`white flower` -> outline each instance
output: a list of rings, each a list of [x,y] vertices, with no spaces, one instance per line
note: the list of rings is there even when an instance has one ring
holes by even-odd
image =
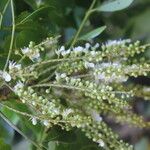
[[[58,56],[61,52],[65,51],[65,47],[63,46],[61,46],[60,49],[57,50],[56,53]]]
[[[69,114],[75,112],[71,109],[68,109],[64,110],[62,115],[65,117],[67,117]]]
[[[66,55],[70,54],[71,50],[69,49],[65,51],[62,51],[61,54],[62,56],[66,56]]]
[[[35,101],[32,101],[32,105],[35,106],[36,106],[36,105]]]
[[[145,92],[150,92],[150,87],[144,87],[143,90]]]
[[[107,62],[105,63],[106,62],[99,64],[99,67],[102,68],[114,67],[117,68],[121,67],[121,64],[119,62],[115,62],[111,63],[112,62]]]
[[[23,54],[27,54],[30,53],[30,49],[27,47],[22,48],[21,50]]]
[[[61,46],[59,50],[59,52],[65,51],[65,47],[63,46]]]
[[[94,50],[89,53],[93,56],[97,55],[96,54],[96,50],[95,52]]]
[[[86,62],[84,64],[86,69],[87,68],[94,68],[95,66],[95,64],[93,63]]]
[[[49,126],[49,124],[50,124],[48,120],[44,120],[43,123],[45,126]]]
[[[104,147],[105,145],[104,141],[101,139],[100,139],[97,141],[100,147]]]
[[[113,82],[113,81],[117,83],[118,82],[123,82],[127,81],[128,78],[125,76],[119,76],[114,73],[110,74],[112,75],[105,76],[107,75],[103,72],[95,76],[99,79],[102,80],[103,80],[107,82]]]
[[[39,60],[40,58],[40,53],[38,52],[35,53],[30,56],[30,59],[34,61],[35,60]]]
[[[36,125],[37,124],[37,120],[34,116],[32,119],[33,120],[31,120],[33,125]]]
[[[88,43],[86,43],[85,46],[86,49],[88,49],[92,46]]]
[[[9,61],[9,70],[15,69],[15,68],[19,70],[21,69],[21,64],[17,64],[17,63],[13,61]]]
[[[23,88],[24,86],[24,84],[20,81],[18,81],[16,85],[15,85],[13,89],[15,93],[16,92],[18,91],[18,90]]]
[[[59,109],[56,108],[51,111],[54,112],[55,115],[59,115],[60,113]]]
[[[56,77],[54,78],[58,81],[60,78],[60,74],[57,72],[55,72]]]
[[[132,41],[130,39],[120,40],[122,39],[118,40],[110,40],[106,42],[105,46],[108,47],[117,45],[121,45],[126,43],[130,43]]]
[[[31,49],[27,47],[25,47],[21,49],[22,53],[27,56],[33,61],[38,60],[40,60],[40,56],[39,49]]]
[[[101,63],[100,66],[101,67],[103,68],[110,67],[112,64],[108,62],[109,63]]]
[[[66,73],[64,73],[60,74],[61,79],[62,78],[65,78],[67,76]]]
[[[102,121],[102,117],[97,113],[99,112],[93,111],[92,110],[91,115],[94,121],[101,122]]]
[[[99,48],[100,44],[98,43],[96,43],[94,47],[95,49]]]
[[[105,79],[105,73],[104,72],[99,74],[98,74],[97,78],[98,76],[98,79],[103,80]]]
[[[0,71],[0,76],[7,82],[11,81],[11,77],[10,74],[5,71],[5,72]]]
[[[79,53],[84,51],[84,48],[80,46],[73,48],[73,50],[75,53]]]

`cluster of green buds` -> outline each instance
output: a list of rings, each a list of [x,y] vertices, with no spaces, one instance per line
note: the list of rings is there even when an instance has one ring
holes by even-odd
[[[20,99],[22,103],[29,105],[34,110],[33,115],[31,118],[32,124],[35,125],[40,122],[48,128],[57,125],[66,130],[70,130],[73,128],[80,128],[85,134],[89,138],[105,149],[132,150],[133,147],[119,139],[119,138],[104,121],[103,117],[110,117],[115,118],[116,122],[131,124],[140,127],[149,127],[150,123],[144,121],[143,117],[137,115],[132,112],[132,106],[130,102],[133,98],[137,96],[149,99],[149,87],[137,86],[128,82],[129,77],[147,76],[149,75],[150,65],[146,58],[138,62],[133,59],[132,57],[144,51],[149,45],[141,45],[139,41],[132,43],[129,39],[125,40],[121,40],[109,41],[100,45],[98,43],[93,46],[89,43],[87,43],[83,46],[79,46],[66,49],[64,46],[58,47],[57,41],[58,37],[55,38],[48,38],[36,46],[34,42],[30,42],[29,46],[22,49],[23,57],[27,57],[34,61],[27,64],[25,64],[22,58],[18,62],[12,61],[9,64],[9,71],[6,72],[0,71],[0,77],[4,80],[10,83],[9,85]],[[45,55],[45,57],[41,57],[41,51],[49,51]]]
[[[57,40],[59,37],[54,38],[50,37],[51,38],[48,38],[39,44],[37,45],[36,46],[35,42],[31,41],[28,46],[28,47],[21,48],[21,51],[23,55],[27,57],[33,61],[41,61],[41,57],[40,52],[41,52],[48,48],[52,49],[56,48]]]
[[[123,142],[118,140],[118,136],[112,132],[112,130],[103,122],[102,117],[98,115],[100,114],[98,112],[92,111],[91,112],[86,114],[82,111],[72,107],[68,108],[66,108],[62,105],[61,104],[59,100],[56,100],[51,98],[47,99],[47,98],[36,93],[34,89],[30,87],[26,87],[22,82],[17,82],[13,89],[16,95],[18,95],[22,102],[28,105],[33,108],[36,112],[35,116],[31,118],[32,125],[36,125],[39,121],[40,122],[45,126],[48,128],[52,127],[54,125],[58,125],[63,129],[67,130],[68,131],[72,128],[76,127],[81,129],[86,135],[88,137],[98,144],[100,147],[104,147],[105,148],[109,146],[113,148],[118,147],[131,150],[133,148],[127,144]],[[44,92],[48,93],[47,90]]]

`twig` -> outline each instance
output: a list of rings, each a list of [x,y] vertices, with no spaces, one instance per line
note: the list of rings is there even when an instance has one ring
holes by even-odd
[[[81,32],[88,18],[91,14],[93,11],[91,11],[93,8],[96,2],[96,0],[93,0],[93,1],[90,6],[87,12],[86,13],[84,18],[76,34],[75,35],[75,36],[72,42],[70,47],[73,47],[75,44],[77,40],[77,39]]]
[[[11,2],[11,6],[12,18],[12,22],[13,26],[12,27],[12,31],[11,38],[9,50],[7,58],[3,71],[5,71],[7,67],[10,57],[12,52],[14,39],[15,29],[15,20],[14,9],[13,0],[9,1]]]
[[[38,148],[42,146],[39,145],[35,142],[29,138],[17,127],[3,114],[0,110],[0,117],[4,119],[6,122],[8,124],[21,135],[26,139],[31,142],[34,146]]]

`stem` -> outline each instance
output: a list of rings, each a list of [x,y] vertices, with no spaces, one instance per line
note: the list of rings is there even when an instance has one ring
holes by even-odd
[[[0,30],[2,27],[3,16],[10,1],[11,0],[8,0],[6,4],[5,5],[4,10],[3,8],[2,14],[0,11]]]
[[[47,136],[47,132],[48,128],[46,127],[44,127],[44,128],[38,141],[39,141],[39,145],[42,145],[44,141]],[[38,150],[40,150],[39,148]]]
[[[24,23],[27,22],[28,19],[32,17],[32,16],[38,12],[39,12],[44,9],[50,7],[48,6],[44,7],[42,7],[36,10],[30,14],[18,23],[17,22],[16,26],[20,26],[19,25]]]
[[[77,87],[67,85],[57,84],[51,83],[47,83],[49,84],[39,84],[31,86],[32,87],[54,87],[63,88],[72,89],[73,91],[73,89],[77,90],[86,91],[85,89]]]
[[[18,114],[28,117],[33,118],[33,117],[39,119],[39,117],[31,115],[25,112],[22,112],[13,108],[10,107],[4,104],[0,103],[0,105]]]
[[[81,32],[88,18],[91,14],[93,11],[91,11],[94,6],[96,2],[96,0],[93,0],[93,1],[90,6],[87,12],[86,13],[84,18],[75,36],[72,43],[71,42],[71,46],[72,48],[75,44],[77,40],[77,39]]]
[[[59,62],[64,61],[71,61],[83,59],[86,57],[78,57],[76,58],[64,58],[56,59],[52,59],[50,60],[37,63],[30,66],[28,67],[35,67],[39,65],[43,65],[49,63]]]
[[[7,123],[15,130],[26,139],[32,143],[35,147],[39,148],[40,147],[37,143],[30,139],[19,129],[3,114],[0,110],[0,117],[4,119],[6,123]]]
[[[46,84],[47,83],[43,84],[39,84],[31,86],[32,87],[53,87],[64,88],[73,90],[77,90],[85,92],[85,91],[90,92],[91,92],[91,89],[84,87],[86,88],[80,87],[82,88],[79,87],[67,85],[61,84],[50,83]],[[120,91],[105,91],[105,93],[109,93],[120,94],[130,94],[130,92]]]
[[[56,65],[54,65],[50,67],[49,68],[44,70],[40,73],[39,72],[39,76],[40,76],[49,72],[55,69],[60,65],[58,64]]]
[[[12,29],[11,40],[8,54],[7,58],[3,71],[5,71],[7,67],[10,57],[12,52],[14,39],[15,29],[15,20],[14,9],[13,0],[9,1],[11,2],[11,6],[12,18],[12,25],[13,23]]]
[[[150,43],[146,44],[139,47],[150,47]]]
[[[22,56],[22,58],[18,61],[18,65],[20,63],[25,59],[26,55]]]

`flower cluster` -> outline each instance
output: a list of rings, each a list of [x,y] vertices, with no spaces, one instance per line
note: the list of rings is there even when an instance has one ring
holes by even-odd
[[[40,61],[41,59],[40,51],[41,52],[45,50],[45,49],[50,48],[52,49],[56,47],[54,46],[56,46],[58,37],[54,38],[50,37],[51,38],[48,38],[39,44],[37,45],[33,42],[32,41],[30,42],[28,47],[21,48],[21,51],[23,55],[29,57],[33,62],[36,61]]]
[[[6,72],[0,71],[0,78],[7,82],[13,80],[12,84],[14,93],[20,98],[21,102],[31,107],[34,111],[31,120],[32,124],[35,125],[41,122],[41,123],[48,128],[57,125],[68,131],[75,127],[81,129],[87,137],[97,143],[97,145],[105,149],[132,150],[133,147],[119,139],[118,135],[114,133],[110,127],[105,122],[104,118],[108,116],[113,118],[119,123],[126,123],[140,127],[150,127],[150,123],[144,121],[143,117],[137,115],[132,112],[132,105],[128,102],[137,96],[139,97],[143,97],[148,100],[150,98],[149,91],[149,87],[144,87],[140,85],[135,86],[135,84],[127,81],[132,77],[149,76],[150,66],[147,59],[145,58],[138,62],[134,56],[144,51],[148,47],[145,45],[141,45],[139,41],[132,43],[130,39],[125,40],[111,41],[101,44],[96,43],[93,47],[90,43],[87,43],[83,46],[79,46],[66,49],[64,46],[58,48],[57,43],[57,38],[48,38],[44,41],[36,46],[34,42],[30,42],[29,46],[22,49],[21,50],[23,57],[29,57],[33,62],[29,62],[29,65],[24,65],[24,59],[18,62],[10,61],[9,66],[9,71]],[[46,53],[46,57],[42,57],[41,52],[50,49],[53,55]]]
[[[9,73],[5,71],[1,71],[0,69],[0,78],[1,78],[7,82],[10,82],[12,77],[11,77]]]

